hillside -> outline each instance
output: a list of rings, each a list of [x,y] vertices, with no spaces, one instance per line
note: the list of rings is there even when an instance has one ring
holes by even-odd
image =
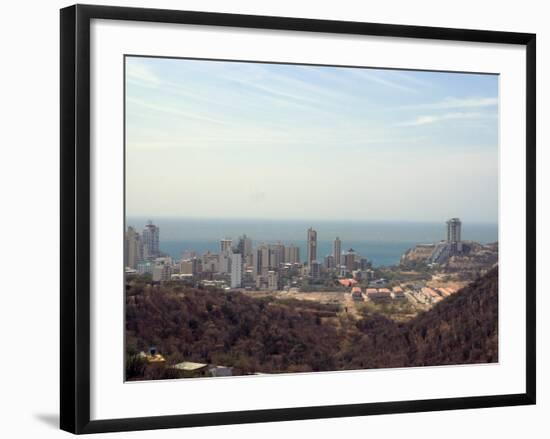
[[[232,366],[235,374],[320,371],[367,368],[398,367],[493,362],[498,361],[498,269],[494,269],[459,292],[438,304],[430,310],[405,323],[397,323],[380,315],[364,314],[360,320],[339,313],[337,307],[306,301],[284,301],[271,298],[252,298],[239,293],[227,293],[178,287],[153,287],[138,284],[127,286],[127,355],[130,360],[136,352],[154,346],[167,357],[168,365],[184,360]],[[138,370],[128,366],[128,379],[146,379],[171,377],[158,371]]]
[[[457,293],[436,305],[432,309],[405,323],[397,324],[379,316],[366,316],[356,324],[361,334],[356,335],[341,364],[343,368],[367,368],[441,365],[498,362],[498,268],[496,268]]]
[[[484,245],[471,241],[462,241],[463,248],[462,253],[454,255],[446,253],[444,250],[446,243],[442,242],[435,244],[426,244],[418,245],[408,250],[401,256],[400,263],[401,267],[413,269],[426,268],[429,263],[438,262],[437,270],[443,273],[453,273],[465,279],[474,279],[482,273],[486,272],[498,263],[498,243],[493,243]],[[440,255],[438,257],[434,256],[436,254]]]

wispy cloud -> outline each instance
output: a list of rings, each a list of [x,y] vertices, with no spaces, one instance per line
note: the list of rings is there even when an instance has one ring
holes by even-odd
[[[397,124],[397,126],[419,126],[431,124],[449,120],[466,119],[472,119],[485,118],[490,115],[476,112],[455,112],[453,113],[448,113],[440,115],[425,115],[419,116],[413,120],[404,122]]]
[[[470,108],[475,108],[490,107],[498,105],[498,98],[494,97],[471,97],[463,98],[447,97],[441,101],[433,103],[429,103],[410,105],[399,107],[403,109],[447,109]]]
[[[418,77],[418,71],[404,71],[390,70],[391,74],[394,78],[398,78],[405,81],[413,84],[420,87],[425,88],[433,88],[436,84],[432,81],[425,80]]]
[[[188,119],[197,120],[203,122],[208,122],[217,124],[221,124],[225,125],[227,123],[225,121],[216,119],[211,117],[205,116],[195,112],[193,113],[179,109],[179,108],[168,105],[160,105],[135,98],[127,98],[127,104],[136,105],[153,111],[165,113],[184,118]]]
[[[417,88],[406,85],[401,81],[392,80],[388,79],[388,74],[384,78],[380,76],[376,73],[372,71],[365,69],[357,69],[355,70],[350,70],[351,73],[358,78],[367,80],[384,86],[395,90],[404,91],[408,93],[418,93]]]
[[[126,61],[126,77],[128,81],[137,85],[148,87],[157,87],[161,84],[161,80],[154,72],[151,67],[141,63],[133,58],[130,62]]]
[[[290,104],[301,105],[305,108],[316,110],[320,110],[320,106],[327,98],[337,102],[342,99],[342,93],[336,93],[325,87],[315,85],[311,80],[311,76],[315,77],[316,70],[310,70],[310,81],[306,81],[286,75],[284,70],[278,73],[270,71],[263,67],[258,65],[247,65],[245,69],[237,72],[233,71],[227,73],[223,78],[228,81],[239,84],[263,99],[273,98],[278,99],[281,103]],[[302,71],[308,71],[306,67],[297,67]]]

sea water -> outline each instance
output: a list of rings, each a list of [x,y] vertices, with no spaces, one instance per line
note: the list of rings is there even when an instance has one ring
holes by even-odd
[[[133,226],[140,232],[149,219],[159,227],[160,250],[179,260],[183,251],[192,250],[200,255],[207,251],[216,252],[220,249],[219,239],[231,238],[236,246],[239,237],[245,234],[253,240],[254,246],[263,243],[281,243],[287,245],[292,244],[300,247],[300,257],[303,262],[306,258],[307,231],[310,227],[317,231],[317,260],[322,261],[325,256],[332,254],[333,241],[338,236],[342,242],[342,252],[352,249],[372,262],[374,266],[386,266],[398,263],[402,254],[408,249],[420,244],[437,242],[446,238],[446,222],[349,221],[305,220],[202,219],[180,218],[149,218],[131,217],[126,220],[126,226]],[[498,242],[498,225],[486,223],[470,223],[463,220],[462,229],[462,239],[485,243]]]

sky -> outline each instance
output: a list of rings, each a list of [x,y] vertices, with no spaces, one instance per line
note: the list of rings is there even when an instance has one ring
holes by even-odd
[[[463,221],[496,223],[498,219],[498,76],[492,75],[379,69],[136,57],[126,57],[126,216],[214,218],[314,219],[368,221],[442,221],[459,216]]]

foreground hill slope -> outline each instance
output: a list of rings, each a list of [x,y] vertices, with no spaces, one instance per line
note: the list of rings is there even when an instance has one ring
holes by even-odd
[[[359,320],[340,314],[337,306],[300,301],[283,301],[270,298],[251,298],[242,294],[200,290],[172,286],[151,288],[140,283],[128,286],[126,301],[126,330],[127,353],[130,360],[136,352],[154,346],[167,357],[168,364],[186,360],[232,366],[235,374],[291,372],[477,363],[498,362],[498,267],[456,294],[442,301],[432,309],[405,323],[397,323],[380,315],[365,314]],[[133,369],[128,371],[128,379],[164,378],[162,373],[150,376],[148,371],[137,372]]]
[[[348,349],[343,352],[345,356],[341,364],[343,368],[366,368],[422,366],[498,362],[498,268],[495,268],[454,295],[444,300],[428,311],[405,323],[398,324],[379,316],[366,316],[356,323],[360,334],[354,336],[354,341]]]

